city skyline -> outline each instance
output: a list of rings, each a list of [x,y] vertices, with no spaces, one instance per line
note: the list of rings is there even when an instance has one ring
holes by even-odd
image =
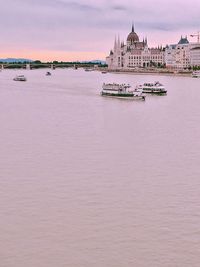
[[[198,16],[198,11],[200,7],[200,3],[194,0],[184,3],[179,0],[161,3],[157,0],[147,1],[142,0],[138,3],[128,0],[122,2],[114,0],[108,2],[104,0],[100,1],[83,0],[79,1],[57,0],[14,0],[7,0],[6,3],[0,0],[2,14],[0,20],[1,29],[0,58],[13,57],[20,57],[33,59],[50,60],[62,60],[70,61],[99,59],[104,60],[108,52],[113,46],[113,42],[114,36],[119,34],[122,40],[125,39],[131,28],[132,21],[134,21],[136,31],[141,39],[147,36],[149,45],[153,47],[177,42],[181,35],[187,35],[190,41],[196,42],[196,38],[191,38],[190,35],[197,32],[200,28],[200,22]]]

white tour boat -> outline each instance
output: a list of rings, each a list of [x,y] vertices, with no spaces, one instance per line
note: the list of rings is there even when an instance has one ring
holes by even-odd
[[[129,84],[125,84],[109,83],[108,84],[104,83],[102,87],[101,95],[103,96],[120,98],[134,100],[145,100],[145,96],[142,94],[142,90],[131,90],[131,86]]]
[[[167,90],[165,88],[160,82],[157,81],[153,83],[145,83],[142,85],[140,85],[136,88],[141,89],[142,89],[143,93],[158,94],[166,94],[167,92]]]
[[[200,78],[200,71],[195,71],[192,73],[192,77],[195,78]]]
[[[23,75],[18,75],[12,80],[17,81],[27,81],[26,77]]]

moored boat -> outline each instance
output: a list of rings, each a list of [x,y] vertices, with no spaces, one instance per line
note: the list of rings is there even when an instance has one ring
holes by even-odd
[[[94,69],[90,68],[85,68],[85,71],[88,72],[94,71]]]
[[[193,71],[192,76],[194,78],[200,78],[200,71]]]
[[[145,96],[142,94],[142,90],[136,89],[138,90],[131,90],[131,86],[129,84],[125,84],[109,83],[108,84],[104,83],[102,87],[101,95],[104,96],[109,97],[113,97],[125,99],[136,100],[145,100]]]
[[[143,93],[158,94],[166,94],[167,92],[167,90],[165,88],[160,82],[157,81],[153,83],[145,83],[141,85],[140,85],[136,88],[141,89],[142,89]]]
[[[12,80],[17,81],[27,81],[26,77],[23,75],[18,75]]]

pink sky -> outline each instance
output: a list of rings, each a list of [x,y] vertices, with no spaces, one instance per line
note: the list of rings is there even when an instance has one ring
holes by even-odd
[[[1,1],[0,30],[1,28],[0,58],[15,57],[20,58],[39,59],[45,61],[57,60],[68,61],[99,59],[104,60],[109,51],[113,46],[114,36],[119,34],[121,38],[125,41],[127,36],[131,29],[131,24],[134,19],[135,30],[141,39],[147,36],[149,46],[165,45],[178,42],[181,35],[189,35],[200,29],[199,11],[200,9],[200,1],[194,0],[187,2],[178,0],[162,2],[159,0],[142,0],[138,1],[128,0],[121,1],[117,0],[98,0],[94,1],[88,0],[14,0]],[[189,38],[192,42],[196,40]]]

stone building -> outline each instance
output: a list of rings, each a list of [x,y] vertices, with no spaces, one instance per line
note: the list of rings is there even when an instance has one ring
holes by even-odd
[[[167,45],[165,49],[165,60],[166,66],[167,68],[176,69],[187,69],[191,67],[198,66],[200,66],[200,43],[189,43],[187,36],[183,38],[182,35],[178,43],[178,44]]]
[[[129,33],[126,41],[126,45],[124,42],[120,42],[119,36],[117,41],[115,37],[114,47],[110,52],[109,56],[106,59],[107,64],[109,69],[132,69],[140,67],[142,67],[159,66],[164,64],[164,56],[165,54],[162,48],[162,47],[153,48],[149,48],[148,45],[147,38],[143,38],[142,42],[141,40],[140,42],[139,37],[137,34],[134,29],[134,25],[132,25],[132,29],[130,33]]]

